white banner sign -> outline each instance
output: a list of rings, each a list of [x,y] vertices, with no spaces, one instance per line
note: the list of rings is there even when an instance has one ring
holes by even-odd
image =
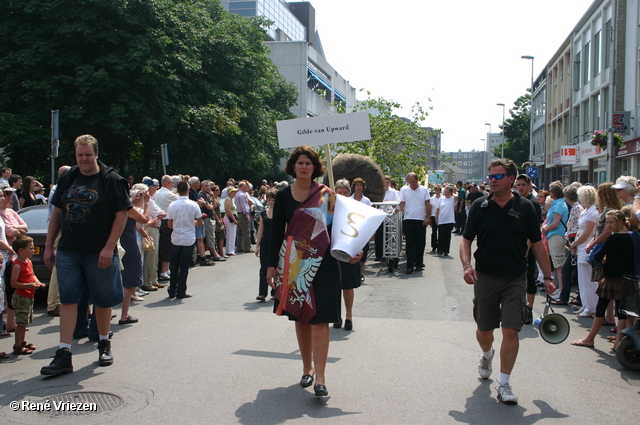
[[[316,146],[334,143],[351,142],[371,139],[369,120],[369,112],[350,113],[279,121],[276,123],[279,143],[280,148],[289,148],[306,145],[311,146]]]
[[[375,233],[377,229],[384,220],[387,214],[382,210],[374,208],[350,198],[340,195],[336,195],[336,203],[334,211],[333,224],[331,238],[331,255],[335,258],[341,261],[347,262],[350,258],[355,257]]]

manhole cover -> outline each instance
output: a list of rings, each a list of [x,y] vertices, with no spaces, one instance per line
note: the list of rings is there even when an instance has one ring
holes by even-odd
[[[117,395],[109,393],[87,391],[89,392],[74,392],[54,395],[41,400],[40,403],[47,404],[49,408],[41,409],[41,413],[57,415],[79,415],[109,411],[114,409],[123,403],[123,399]]]

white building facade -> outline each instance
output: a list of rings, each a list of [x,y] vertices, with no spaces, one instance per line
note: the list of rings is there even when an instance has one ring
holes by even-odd
[[[245,17],[263,16],[274,22],[266,31],[265,45],[270,49],[271,58],[278,67],[282,75],[298,89],[298,102],[290,111],[299,117],[307,117],[327,115],[337,113],[339,105],[352,106],[356,104],[356,90],[326,61],[315,23],[315,10],[309,2],[286,2],[282,0],[221,0],[222,6],[227,10]]]

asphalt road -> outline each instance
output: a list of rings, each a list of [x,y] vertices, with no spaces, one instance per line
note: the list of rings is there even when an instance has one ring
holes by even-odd
[[[99,424],[361,424],[606,424],[637,423],[640,373],[622,370],[606,343],[608,328],[603,329],[594,349],[573,347],[568,342],[586,335],[591,321],[570,316],[571,336],[559,346],[546,344],[531,325],[522,330],[520,351],[511,382],[520,404],[511,407],[496,401],[497,360],[492,378],[482,381],[477,374],[478,349],[471,313],[472,288],[464,284],[456,249],[461,236],[453,236],[451,259],[426,255],[426,271],[405,275],[403,260],[399,270],[390,275],[385,264],[367,263],[365,284],[356,290],[353,332],[332,328],[327,379],[328,397],[318,398],[298,384],[302,371],[292,322],[272,314],[272,302],[256,303],[259,260],[252,254],[243,254],[212,267],[192,268],[188,279],[192,299],[168,300],[165,291],[153,292],[131,308],[131,314],[141,320],[135,325],[119,326],[114,318],[112,344],[115,361],[111,367],[98,367],[96,345],[84,339],[73,343],[75,373],[54,378],[41,377],[39,369],[50,362],[58,343],[58,319],[47,316],[43,306],[37,307],[35,320],[26,337],[39,348],[34,354],[0,361],[0,424],[94,423]],[[55,410],[54,401],[90,400],[104,411],[83,413]],[[11,351],[12,337],[0,339],[0,351]],[[39,410],[26,410],[25,402],[41,402]],[[542,313],[543,296],[536,299],[536,314]],[[501,338],[496,332],[496,347]],[[565,307],[555,312],[569,312]]]

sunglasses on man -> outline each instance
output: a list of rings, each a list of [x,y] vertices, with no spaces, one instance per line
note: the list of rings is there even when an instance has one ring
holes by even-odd
[[[510,175],[508,174],[500,173],[502,174],[492,174],[487,176],[487,179],[490,180],[496,179],[497,180],[501,180],[505,177]]]

